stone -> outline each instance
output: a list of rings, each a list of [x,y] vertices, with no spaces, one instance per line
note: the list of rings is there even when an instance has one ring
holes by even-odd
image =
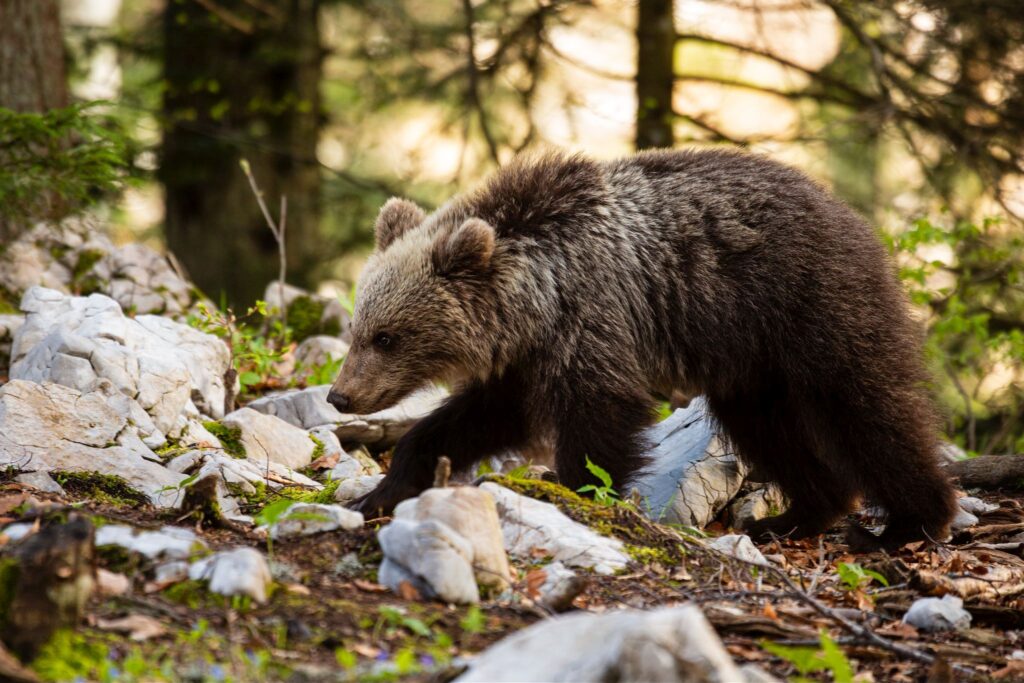
[[[282,310],[282,292],[283,294],[283,305],[287,310],[290,325],[297,331],[299,342],[316,334],[335,335],[347,340],[351,337],[351,318],[339,300],[310,292],[286,283],[282,286],[279,281],[275,280],[268,284],[263,297],[269,310]],[[315,319],[310,319],[310,314],[319,312]]]
[[[91,390],[98,379],[108,379],[117,390],[138,403],[151,417],[157,429],[164,433],[171,429],[191,400],[214,416],[222,415],[225,393],[224,376],[229,364],[229,351],[222,341],[188,326],[157,316],[126,317],[117,302],[97,293],[88,297],[70,297],[53,290],[33,286],[22,298],[21,306],[28,314],[26,321],[15,336],[12,348],[11,378],[40,382],[53,381],[85,392]]]
[[[15,478],[15,481],[35,488],[40,491],[61,495],[66,495],[65,491],[46,471],[32,471],[18,474]]]
[[[446,602],[461,604],[478,603],[479,594],[472,565],[473,549],[470,542],[442,522],[435,520],[416,522],[405,519],[396,519],[378,532],[378,539],[385,556],[378,573],[378,582],[399,594],[403,594],[403,584],[407,584],[418,591],[425,599],[437,598]]]
[[[600,535],[589,528],[569,518],[552,504],[526,497],[492,482],[485,482],[479,487],[494,496],[501,524],[506,550],[513,555],[525,559],[532,559],[539,550],[568,566],[591,569],[599,574],[608,575],[625,568],[629,562],[629,557],[624,551],[622,542],[617,539]]]
[[[296,347],[294,354],[296,365],[307,370],[318,368],[326,365],[330,362],[339,362],[347,356],[350,346],[348,342],[336,337],[324,335],[318,335],[307,338]]]
[[[602,614],[580,613],[559,616],[539,622],[507,637],[468,662],[468,669],[455,680],[461,683],[517,681],[522,682],[579,681],[650,681],[690,683],[730,683],[744,680],[719,638],[698,607],[693,604],[644,611],[636,610],[610,611]]]
[[[957,630],[969,627],[972,620],[972,615],[964,609],[962,598],[948,594],[940,598],[933,597],[916,599],[904,616],[902,622],[923,631],[931,632]]]
[[[0,467],[9,466],[47,472],[59,471],[92,472],[118,475],[136,489],[144,493],[158,506],[173,506],[178,503],[175,488],[185,477],[149,459],[157,457],[141,441],[122,438],[130,434],[129,423],[130,413],[118,399],[128,400],[102,383],[97,391],[85,393],[57,384],[13,380],[0,388]]]
[[[978,524],[979,518],[975,515],[967,511],[962,508],[958,508],[955,516],[950,525],[950,530],[955,533],[972,527]]]
[[[746,468],[716,434],[703,397],[697,397],[685,408],[678,409],[670,416],[649,429],[645,436],[652,446],[648,454],[651,463],[637,475],[633,485],[641,500],[641,508],[656,521],[702,528],[711,522],[734,497],[746,477]]]
[[[272,415],[262,413],[246,406],[224,417],[221,422],[225,427],[241,429],[240,442],[245,450],[246,458],[257,463],[277,463],[293,469],[298,469],[306,466],[311,462],[316,446],[305,430],[294,426]]]
[[[112,572],[101,567],[96,569],[97,588],[101,595],[109,597],[115,597],[125,595],[131,591],[131,581],[126,575]]]
[[[339,529],[352,530],[360,528],[364,522],[363,514],[337,505],[309,503],[297,503],[290,506],[268,529],[271,538],[276,540],[332,531]]]
[[[711,548],[728,556],[747,562],[763,566],[770,566],[768,561],[747,535],[743,534],[727,534],[714,539],[706,544]]]
[[[333,421],[337,424],[335,432],[342,444],[354,442],[371,446],[376,450],[383,450],[391,447],[418,421],[438,407],[449,394],[441,388],[431,386],[415,392],[393,407],[371,414],[363,416],[340,414],[338,419]],[[326,391],[323,398],[326,402]]]
[[[996,504],[988,503],[976,497],[965,496],[958,499],[958,504],[962,510],[973,515],[977,516],[997,510],[1000,507]]]
[[[734,499],[728,506],[730,523],[733,528],[745,529],[753,522],[772,516],[784,509],[785,502],[781,493],[777,487],[770,485],[764,485]]]
[[[342,481],[335,492],[335,501],[344,504],[351,502],[373,490],[384,478],[383,474],[378,475],[362,476]]]
[[[214,471],[225,482],[229,490],[234,489],[245,494],[257,494],[257,484],[261,484],[272,491],[287,486],[299,486],[315,490],[323,489],[320,483],[277,463],[270,463],[269,473],[265,463],[260,464],[250,460],[231,457],[220,450],[206,449],[196,449],[175,457],[167,463],[167,469],[186,475],[198,474],[197,479],[202,478]]]
[[[274,393],[250,402],[247,407],[258,412],[274,416],[293,426],[306,430],[325,425],[332,425],[343,419],[343,415],[327,402],[327,397],[330,387],[326,384],[303,389]]]
[[[254,548],[243,547],[227,551],[222,551],[193,563],[189,569],[189,579],[208,581],[208,587],[211,592],[227,596],[243,595],[249,597],[259,603],[265,603],[272,581],[270,569],[264,556]]]
[[[479,585],[488,586],[500,591],[508,588],[512,581],[512,576],[504,546],[501,524],[493,496],[483,489],[468,486],[446,488],[430,488],[416,497],[402,502],[395,509],[393,518],[419,522],[434,520],[441,522],[468,541],[471,551],[470,562]]]
[[[98,528],[96,532],[95,543],[97,547],[113,545],[144,556],[151,560],[180,560],[187,559],[206,550],[206,543],[189,529],[181,527],[166,526],[157,531],[140,530],[124,525],[109,524]]]

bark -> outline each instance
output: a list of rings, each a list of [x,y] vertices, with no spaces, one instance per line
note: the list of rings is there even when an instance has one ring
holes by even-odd
[[[163,104],[166,121],[159,177],[166,189],[166,233],[168,244],[200,288],[217,301],[223,293],[230,304],[241,309],[262,296],[266,284],[278,276],[277,246],[238,161],[246,158],[274,216],[283,194],[288,200],[287,259],[289,282],[306,285],[323,248],[319,238],[319,168],[315,157],[321,123],[319,86],[323,56],[319,26],[319,0],[290,0],[272,5],[235,0],[212,2],[190,2],[168,2],[164,15],[165,75],[168,87]]]
[[[40,112],[68,105],[65,60],[61,30],[59,0],[1,0],[0,5],[0,106],[20,112]]]
[[[636,83],[637,105],[636,134],[635,144],[637,149],[657,147],[672,147],[674,143],[672,124],[672,98],[674,79],[674,56],[675,34],[673,17],[674,0],[639,0],[636,33],[638,47]]]
[[[946,466],[945,470],[952,476],[959,479],[960,485],[965,488],[997,488],[1008,485],[1015,484],[1024,479],[1024,455],[985,455],[974,458],[955,462]]]

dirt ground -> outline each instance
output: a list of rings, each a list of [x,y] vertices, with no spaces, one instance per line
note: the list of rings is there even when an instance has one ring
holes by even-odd
[[[690,601],[699,603],[738,663],[753,662],[780,678],[873,681],[1024,680],[1024,543],[1009,540],[1024,532],[1024,495],[1014,490],[981,495],[1001,507],[982,516],[978,525],[940,546],[910,545],[893,554],[851,555],[839,530],[812,541],[771,543],[760,547],[773,567],[756,567],[708,550],[698,533],[652,524],[628,506],[603,507],[549,483],[505,480],[513,488],[555,502],[572,517],[623,540],[634,562],[624,574],[591,577],[572,607],[594,611],[662,606]],[[100,548],[97,565],[130,578],[131,592],[115,597],[92,596],[80,629],[59,633],[32,664],[45,680],[361,680],[448,680],[458,674],[460,658],[473,655],[507,635],[548,616],[530,597],[531,574],[546,558],[513,561],[519,580],[512,594],[488,597],[478,606],[457,607],[394,594],[374,582],[381,555],[374,533],[387,519],[373,520],[356,532],[335,532],[273,543],[241,529],[225,528],[176,512],[159,511],[134,501],[40,494],[12,481],[0,487],[0,522],[33,521],[44,527],[80,514],[96,524],[125,523],[148,529],[174,523],[195,529],[213,550],[248,545],[270,553],[276,586],[266,605],[218,596],[192,580],[163,587],[152,582],[152,567],[139,557]],[[973,618],[969,629],[933,634],[921,633],[899,621],[915,598],[946,593],[960,594]],[[135,616],[151,627],[132,630],[119,620]],[[829,656],[834,642],[841,656]]]

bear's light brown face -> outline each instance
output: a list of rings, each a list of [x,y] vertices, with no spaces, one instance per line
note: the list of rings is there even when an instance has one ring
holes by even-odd
[[[494,246],[494,231],[487,223],[473,218],[456,225],[424,224],[424,213],[408,202],[392,199],[386,204],[377,223],[377,250],[369,260],[358,283],[352,331],[353,342],[338,378],[332,386],[328,400],[343,413],[368,414],[390,407],[417,389],[436,381],[454,382],[474,373],[481,361],[480,336],[474,333],[473,313],[469,310],[467,296],[487,275]]]

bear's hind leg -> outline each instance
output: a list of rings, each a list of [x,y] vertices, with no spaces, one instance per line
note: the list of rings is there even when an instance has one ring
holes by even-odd
[[[741,459],[751,466],[763,481],[776,483],[789,501],[788,510],[780,515],[755,522],[747,527],[746,532],[756,540],[767,540],[774,535],[798,539],[823,533],[851,510],[857,497],[857,490],[852,483],[837,474],[828,462],[819,457],[817,450],[820,446],[809,438],[804,415],[781,396],[766,393],[735,398],[708,397],[712,412]]]

